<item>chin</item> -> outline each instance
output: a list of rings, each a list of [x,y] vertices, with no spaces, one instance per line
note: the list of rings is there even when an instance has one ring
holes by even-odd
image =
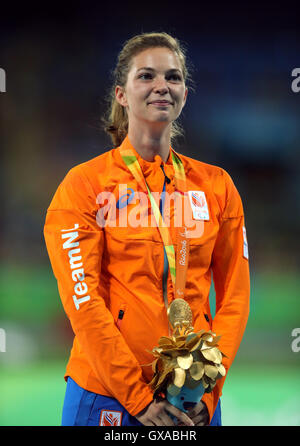
[[[158,122],[170,122],[172,121],[168,118],[170,117],[161,117],[156,120]]]
[[[164,113],[159,113],[153,120],[153,121],[160,122],[172,122],[172,120],[169,114],[170,113],[162,112]]]

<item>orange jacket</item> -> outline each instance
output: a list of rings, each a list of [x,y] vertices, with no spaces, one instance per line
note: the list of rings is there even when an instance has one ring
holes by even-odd
[[[164,302],[162,281],[164,262],[164,248],[158,227],[141,225],[136,227],[124,224],[124,215],[137,215],[137,199],[132,200],[132,194],[142,190],[123,161],[117,147],[71,169],[59,186],[47,211],[44,232],[46,244],[62,303],[75,335],[65,377],[70,376],[82,387],[90,391],[115,398],[134,416],[152,401],[153,394],[147,383],[152,379],[152,370],[149,364],[155,358],[147,351],[158,345],[159,338],[164,335],[168,336],[168,321]],[[179,155],[184,165],[187,181],[187,190],[204,192],[209,212],[209,220],[204,220],[204,234],[191,239],[185,298],[192,310],[195,330],[208,329],[221,336],[220,349],[227,357],[222,361],[227,371],[236,354],[244,332],[249,312],[249,271],[242,202],[230,176],[221,168]],[[132,146],[127,135],[122,145],[132,148],[138,160],[151,191],[162,192],[165,176],[160,167],[162,160],[157,156],[153,162],[144,161]],[[106,203],[101,199],[111,192],[118,202],[120,195],[119,184],[126,185],[129,197],[116,211],[114,222],[105,226],[100,223]],[[203,400],[206,404],[211,418],[222,391],[224,379],[219,380],[212,393],[204,395]],[[171,194],[175,189],[173,164],[170,157],[164,165],[165,174],[172,180],[166,186],[166,191]],[[216,294],[216,314],[212,321],[209,303],[209,294],[212,271]],[[169,272],[167,283],[167,296],[169,305],[175,297]],[[176,241],[175,228],[170,225],[171,234],[176,253]],[[171,201],[169,213],[171,222],[174,217],[174,208]]]

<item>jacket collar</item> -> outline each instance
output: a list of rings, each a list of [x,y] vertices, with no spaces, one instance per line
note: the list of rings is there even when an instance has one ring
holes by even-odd
[[[119,149],[122,148],[131,149],[134,154],[136,157],[142,170],[144,175],[147,176],[151,171],[159,169],[161,164],[163,164],[164,168],[169,165],[173,166],[171,154],[172,147],[170,145],[169,155],[167,160],[165,163],[159,155],[156,155],[154,161],[148,161],[142,158],[131,143],[127,133],[127,135],[123,141]]]

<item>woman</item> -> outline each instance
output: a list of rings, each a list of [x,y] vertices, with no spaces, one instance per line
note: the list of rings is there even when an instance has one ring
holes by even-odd
[[[65,376],[67,383],[62,425],[174,425],[174,416],[184,425],[221,425],[219,400],[225,378],[218,381],[213,391],[204,395],[200,403],[187,413],[180,411],[163,399],[155,399],[148,384],[152,377],[150,352],[160,337],[169,333],[167,310],[170,303],[182,293],[192,309],[194,330],[207,329],[221,335],[220,350],[227,356],[222,363],[228,371],[238,348],[247,322],[249,307],[249,274],[247,245],[241,199],[230,177],[224,170],[178,154],[170,146],[171,139],[179,133],[175,123],[186,103],[188,74],[184,53],[178,41],[166,33],[144,33],[126,42],[118,58],[107,130],[110,134],[115,148],[70,170],[60,185],[47,211],[44,233],[48,251],[65,311],[70,320],[75,336]],[[176,249],[184,235],[188,241],[188,262],[185,272],[179,275],[184,284],[181,289],[175,285],[178,262],[174,268],[170,247]],[[179,213],[174,200],[169,199],[178,191],[181,197],[188,197],[189,222],[175,224]],[[208,303],[212,271],[216,294],[216,314],[213,321]],[[162,232],[153,221],[159,217],[153,198],[166,222],[167,232]]]

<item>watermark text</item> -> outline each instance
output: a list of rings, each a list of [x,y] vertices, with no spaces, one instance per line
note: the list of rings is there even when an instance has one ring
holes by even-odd
[[[294,353],[296,353],[300,352],[300,328],[294,328],[292,331],[291,335],[295,338],[292,342],[291,344],[291,348]]]
[[[296,93],[300,92],[300,68],[294,68],[291,73],[292,77],[294,77],[296,78],[292,81],[291,88],[294,93]]]
[[[6,333],[4,329],[2,328],[0,328],[0,354],[2,351],[2,353],[6,352]]]
[[[100,208],[96,215],[96,221],[99,227],[129,227],[133,228],[144,227],[155,227],[159,226],[179,228],[185,227],[188,232],[187,237],[191,238],[202,237],[204,230],[204,220],[194,217],[188,194],[182,194],[177,191],[170,194],[166,192],[151,192],[158,209],[163,201],[163,219],[159,213],[158,220],[155,217],[149,196],[148,194],[141,191],[135,191],[130,187],[125,184],[119,184],[119,191],[118,195],[108,191],[104,191],[98,194],[96,201]],[[207,204],[199,201],[199,209]],[[182,260],[184,263],[184,246],[182,246]]]
[[[2,93],[6,92],[6,73],[4,69],[2,68],[0,68],[0,93]]]

